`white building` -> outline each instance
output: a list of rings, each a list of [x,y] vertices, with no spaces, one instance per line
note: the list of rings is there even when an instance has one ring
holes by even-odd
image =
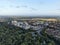
[[[10,22],[13,23],[11,24],[17,26],[17,23],[19,22],[15,21]]]
[[[30,25],[26,22],[22,22],[12,21],[12,24],[21,28],[25,29],[29,29],[30,27]]]

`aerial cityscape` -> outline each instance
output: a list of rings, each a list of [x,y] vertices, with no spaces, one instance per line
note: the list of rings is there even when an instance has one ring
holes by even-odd
[[[60,45],[60,0],[0,0],[0,45]]]
[[[57,17],[48,17],[50,18],[46,17],[24,17],[16,16],[12,17],[14,16],[9,17],[5,16],[6,17],[3,16],[1,17],[0,18],[0,44],[3,45],[60,45],[60,19]]]

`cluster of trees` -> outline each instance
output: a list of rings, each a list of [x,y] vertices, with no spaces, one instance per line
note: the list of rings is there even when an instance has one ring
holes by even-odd
[[[54,41],[51,40],[45,36],[40,36],[36,31],[30,30],[25,30],[18,27],[13,26],[5,24],[0,24],[0,45],[55,45]],[[35,34],[32,34],[33,33]]]

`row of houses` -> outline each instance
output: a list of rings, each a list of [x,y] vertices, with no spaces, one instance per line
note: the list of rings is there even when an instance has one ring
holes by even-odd
[[[51,35],[56,38],[60,38],[60,23],[53,23],[55,24],[50,24],[48,28],[46,29],[46,33],[49,35]]]
[[[17,22],[19,21],[11,21],[11,24],[19,27],[25,29],[29,29],[38,30],[42,30],[40,29],[44,28],[44,23],[43,22],[39,22],[37,21],[33,23],[32,22],[22,21]]]

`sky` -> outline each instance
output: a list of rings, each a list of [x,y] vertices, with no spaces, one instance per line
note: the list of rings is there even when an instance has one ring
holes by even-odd
[[[50,16],[55,15],[57,15],[55,16],[60,15],[60,0],[0,0],[0,15],[14,15],[27,16],[34,16],[47,15],[52,15]]]

